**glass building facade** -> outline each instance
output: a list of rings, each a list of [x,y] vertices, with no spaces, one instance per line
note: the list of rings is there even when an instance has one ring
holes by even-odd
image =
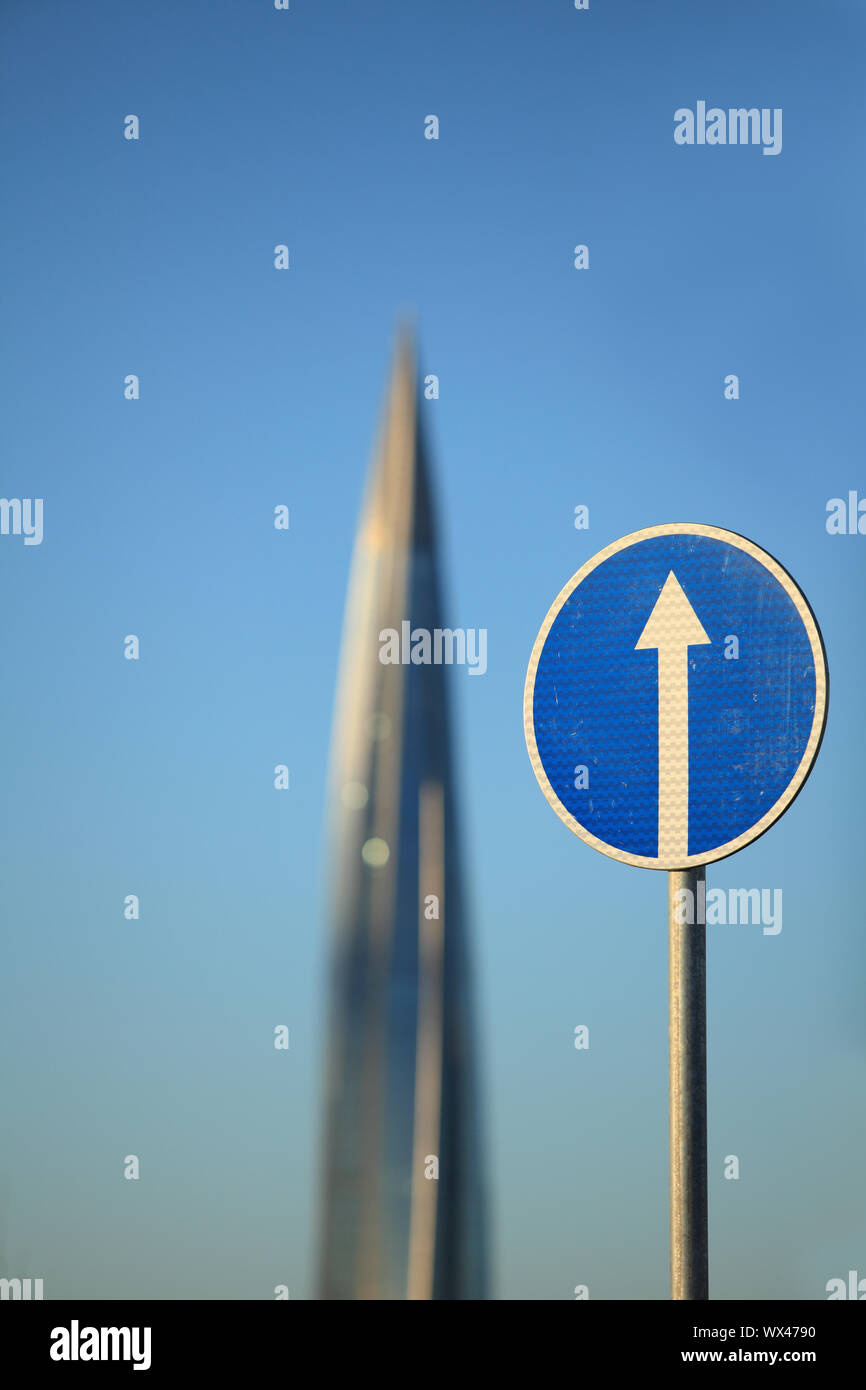
[[[343,638],[330,778],[333,925],[324,1159],[324,1197],[320,1297],[327,1299],[483,1299],[487,1297],[486,1224],[471,986],[448,697],[451,672],[444,663],[381,660],[396,651],[388,630],[396,636],[400,657],[408,656],[412,632],[443,630],[433,502],[419,411],[413,343],[403,334],[398,346],[352,564]]]

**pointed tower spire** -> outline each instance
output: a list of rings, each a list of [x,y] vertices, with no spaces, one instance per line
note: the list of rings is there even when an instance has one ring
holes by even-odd
[[[447,683],[442,665],[409,661],[407,642],[416,631],[432,634],[442,626],[435,525],[424,436],[420,428],[414,338],[406,327],[398,335],[390,383],[353,558],[343,639],[331,769],[333,908],[332,1005],[327,1099],[322,1294],[326,1299],[485,1298],[484,1226],[465,928],[453,778]]]
[[[415,341],[410,326],[404,325],[398,329],[388,392],[374,464],[371,472],[359,539],[359,547],[383,545],[394,551],[403,551],[415,544],[432,545],[430,502],[426,462],[418,415]]]

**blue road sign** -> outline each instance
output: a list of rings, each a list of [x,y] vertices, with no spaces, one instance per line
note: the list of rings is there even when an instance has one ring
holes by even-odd
[[[609,545],[585,564],[560,592],[544,621],[531,656],[525,688],[524,725],[532,766],[548,801],[574,833],[601,852],[629,864],[658,869],[685,869],[723,858],[757,838],[787,809],[805,780],[818,751],[826,719],[828,684],[823,642],[810,607],[791,577],[769,554],[736,533],[701,524],[666,524],[635,532]]]

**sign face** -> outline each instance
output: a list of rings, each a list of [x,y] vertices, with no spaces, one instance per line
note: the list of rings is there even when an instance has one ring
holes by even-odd
[[[729,531],[702,524],[666,524],[637,531],[609,545],[581,567],[561,591],[546,617],[531,654],[524,695],[524,728],[533,769],[549,803],[569,828],[595,849],[628,864],[664,870],[690,868],[729,856],[765,832],[790,805],[809,773],[823,735],[827,706],[827,670],[821,635],[806,599],[780,564],[750,541]]]

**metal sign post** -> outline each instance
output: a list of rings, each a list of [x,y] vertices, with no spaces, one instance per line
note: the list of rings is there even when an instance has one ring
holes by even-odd
[[[668,872],[670,1223],[671,1297],[676,1300],[708,1300],[707,1128],[706,1017],[706,975],[705,924],[680,922],[677,907],[684,889],[697,902],[700,884],[705,887],[705,869]]]
[[[671,1259],[672,1299],[708,1299],[705,865],[735,853],[765,832],[786,811],[808,776],[823,737],[828,686],[824,647],[812,611],[793,579],[774,558],[741,535],[706,524],[671,524],[642,529],[614,542],[584,564],[560,592],[544,620],[530,659],[524,695],[524,730],[538,784],[561,820],[587,844],[619,862],[668,872]]]

